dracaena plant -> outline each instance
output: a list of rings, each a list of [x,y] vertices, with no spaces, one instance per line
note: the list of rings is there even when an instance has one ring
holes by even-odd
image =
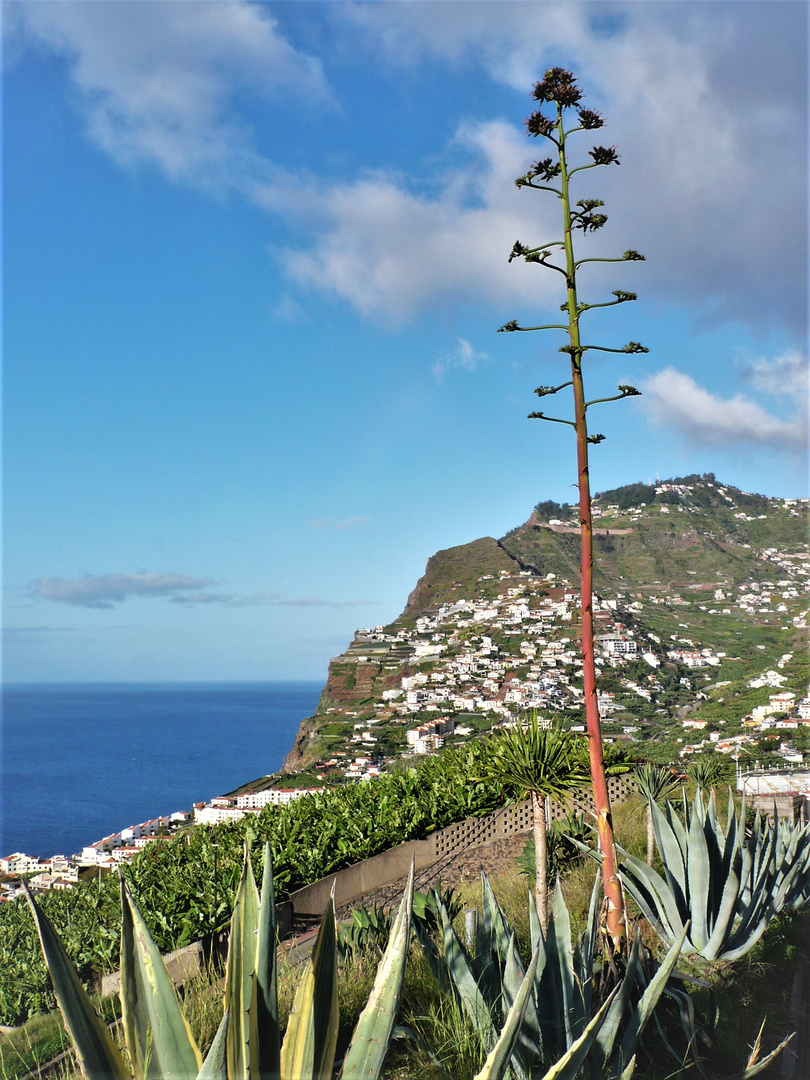
[[[655,847],[655,838],[652,811],[652,804],[657,802],[671,792],[676,782],[672,769],[649,762],[639,764],[635,774],[635,782],[640,794],[647,802],[646,814],[647,834],[647,864],[652,867]]]
[[[605,126],[600,113],[582,106],[582,93],[572,72],[554,67],[534,87],[533,96],[540,106],[526,121],[527,134],[547,142],[551,155],[537,161],[525,175],[517,178],[516,186],[553,194],[559,201],[562,214],[562,237],[535,246],[516,241],[510,256],[557,272],[564,279],[566,299],[561,308],[567,317],[565,322],[525,327],[512,320],[499,329],[505,332],[548,330],[564,332],[568,340],[560,349],[570,360],[570,378],[556,385],[538,387],[535,392],[541,397],[553,396],[570,386],[573,398],[573,419],[532,412],[529,417],[572,426],[576,436],[581,540],[580,566],[583,675],[590,766],[607,905],[607,929],[616,951],[622,948],[626,939],[624,904],[616,869],[611,812],[605,772],[597,694],[594,648],[592,515],[589,476],[589,445],[603,442],[603,434],[589,434],[587,411],[596,404],[635,396],[640,392],[631,385],[619,385],[618,393],[586,400],[583,378],[583,363],[589,351],[632,354],[649,351],[635,340],[616,348],[591,343],[582,333],[583,318],[591,310],[619,305],[635,300],[637,295],[617,288],[609,301],[584,303],[578,292],[578,273],[585,264],[638,261],[644,257],[632,249],[615,258],[578,257],[573,243],[577,232],[583,237],[604,227],[607,219],[600,199],[581,198],[574,202],[573,177],[587,170],[620,162],[615,147],[593,146],[585,163],[571,166],[568,143],[577,133],[595,131]]]

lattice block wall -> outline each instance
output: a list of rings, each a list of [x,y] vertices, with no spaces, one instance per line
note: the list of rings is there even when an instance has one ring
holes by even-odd
[[[460,850],[483,845],[513,835],[530,831],[532,824],[531,805],[529,799],[498,810],[480,819],[472,818],[438,831],[431,838],[436,858],[447,857]],[[593,813],[594,805],[592,794],[587,789],[569,796],[565,804],[561,805],[552,803],[547,807],[549,823],[567,816],[569,812],[588,814]],[[631,776],[623,775],[608,778],[609,795],[612,803],[619,803],[637,790]]]

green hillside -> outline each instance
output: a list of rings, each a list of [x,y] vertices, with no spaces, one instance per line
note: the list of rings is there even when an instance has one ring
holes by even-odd
[[[606,736],[644,745],[644,754],[674,761],[693,736],[682,720],[705,720],[724,737],[742,733],[750,709],[767,705],[775,688],[790,692],[798,703],[807,691],[808,587],[810,583],[806,501],[775,499],[743,492],[708,475],[626,486],[597,494],[594,500],[597,639],[627,638],[633,641],[634,655],[617,658],[600,645],[600,675]],[[304,721],[285,765],[309,784],[342,782],[390,768],[413,752],[414,729],[442,715],[456,727],[441,734],[450,742],[479,737],[530,706],[557,713],[568,724],[581,722],[582,678],[579,650],[579,527],[576,507],[541,501],[526,522],[499,540],[487,537],[433,554],[399,617],[388,626],[360,632],[342,655],[334,657],[316,715]],[[749,685],[769,673],[767,686]]]
[[[718,482],[712,474],[677,478],[651,486],[636,484],[598,494],[594,498],[594,526],[595,586],[602,590],[652,586],[674,587],[693,583],[689,580],[737,583],[761,577],[763,551],[769,548],[796,550],[807,541],[807,504],[787,505],[784,500],[749,494]],[[543,575],[550,572],[569,577],[578,575],[579,529],[577,509],[566,507],[566,519],[542,516],[536,511],[524,525],[510,532],[500,541],[505,550]],[[549,520],[563,520],[566,532],[556,531],[562,527],[549,525]]]

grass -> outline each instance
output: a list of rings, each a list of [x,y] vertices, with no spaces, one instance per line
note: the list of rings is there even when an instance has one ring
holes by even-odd
[[[72,1047],[58,1010],[49,1013],[36,1015],[9,1034],[0,1035],[0,1080],[16,1080],[31,1073],[38,1073],[41,1067]],[[121,1015],[117,997],[94,996],[92,1000],[100,1016],[109,1023]]]
[[[713,1034],[712,1060],[717,1063],[740,1062],[753,1045],[755,1036],[764,1020],[763,1042],[766,1052],[797,1027],[798,1018],[792,1011],[793,974],[810,959],[810,912],[799,914],[784,914],[773,920],[763,938],[747,955],[728,967],[717,969],[709,978],[721,1020]],[[697,991],[696,1002],[708,1021],[713,1004],[708,993]],[[765,1078],[779,1076],[781,1064],[778,1060],[761,1075]]]
[[[33,1017],[23,1026],[6,1035],[0,1035],[0,1074],[4,1080],[14,1080],[37,1070],[38,1066],[49,1061],[70,1047],[70,1041],[65,1031],[58,1014],[52,1013]]]

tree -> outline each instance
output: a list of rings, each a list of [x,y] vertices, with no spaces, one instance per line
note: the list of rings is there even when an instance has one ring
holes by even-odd
[[[647,836],[647,864],[652,866],[654,853],[655,841],[653,824],[652,803],[657,802],[668,794],[677,783],[671,769],[645,761],[638,767],[635,777],[635,782],[640,793],[647,802],[646,814]]]
[[[722,784],[732,785],[734,781],[734,767],[731,761],[723,755],[714,752],[700,755],[691,761],[686,768],[687,777],[695,784],[696,789],[705,792],[709,791],[713,802],[716,802],[716,791],[718,786]]]
[[[537,713],[529,713],[526,724],[507,729],[493,737],[491,751],[482,779],[496,779],[511,790],[517,799],[531,798],[532,824],[536,858],[535,901],[539,920],[545,932],[548,924],[547,823],[545,800],[560,801],[570,790],[587,785],[589,778],[588,762],[583,739],[558,727],[542,727]]]
[[[610,307],[636,300],[636,294],[614,289],[612,300],[590,304],[579,300],[577,274],[583,264],[641,261],[645,258],[632,248],[617,258],[595,257],[576,259],[573,240],[576,230],[585,235],[601,229],[607,220],[601,199],[580,198],[572,208],[570,183],[574,175],[588,169],[620,163],[615,147],[595,146],[589,151],[591,161],[571,168],[568,157],[568,141],[576,132],[596,130],[605,125],[600,113],[581,107],[582,94],[571,71],[554,67],[534,87],[533,96],[541,107],[526,120],[527,134],[545,139],[551,146],[553,155],[537,161],[527,174],[516,180],[516,186],[554,193],[561,202],[564,237],[533,247],[516,241],[510,255],[558,272],[565,280],[566,298],[560,309],[567,314],[567,322],[523,328],[514,319],[499,329],[504,332],[551,330],[565,332],[568,342],[559,349],[570,359],[570,379],[558,385],[537,387],[535,393],[542,398],[572,387],[574,420],[532,412],[529,417],[567,425],[575,429],[577,453],[580,529],[581,634],[586,716],[590,765],[607,908],[607,928],[615,951],[620,951],[626,939],[623,893],[617,876],[610,805],[603,756],[594,653],[593,586],[593,537],[589,472],[589,445],[603,442],[603,434],[589,434],[586,413],[594,405],[638,395],[636,387],[619,385],[617,394],[586,401],[583,380],[583,360],[587,351],[634,354],[649,351],[635,340],[617,349],[583,342],[580,330],[581,317],[591,310]],[[568,128],[572,108],[577,118]]]

